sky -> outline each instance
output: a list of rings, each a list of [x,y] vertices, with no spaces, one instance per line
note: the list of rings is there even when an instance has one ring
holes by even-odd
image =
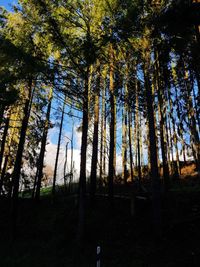
[[[11,6],[12,4],[16,4],[17,2],[17,0],[0,0],[0,6],[2,6],[6,8],[7,10],[11,10]]]
[[[59,183],[62,183],[63,179],[64,166],[65,156],[65,150],[67,142],[69,142],[69,138],[71,138],[72,118],[66,115],[64,121],[62,137],[60,153],[59,155],[58,172]],[[58,137],[58,132],[59,130],[57,126],[52,129],[50,129],[48,137],[48,144],[46,149],[46,153],[45,164],[51,166],[52,170],[54,168]],[[80,157],[81,137],[81,133],[76,131],[76,128],[81,124],[80,120],[74,119],[74,145],[73,143],[74,148],[73,152],[74,158],[74,168],[77,170],[75,175],[76,179],[79,177],[80,163]],[[0,5],[11,11],[12,9],[12,4],[17,4],[17,0],[0,0]],[[121,150],[118,146],[117,153],[117,172],[121,172],[122,168]],[[69,143],[68,150],[68,155],[67,153],[68,162],[67,169],[70,170],[70,160],[71,154],[70,145]],[[51,119],[53,123],[57,123],[60,121],[59,116],[55,116],[55,114],[51,114]],[[91,160],[88,157],[87,168],[87,174],[89,177],[90,171]],[[53,105],[54,109],[58,109],[59,104],[55,101]],[[119,135],[118,143],[121,144],[121,134],[118,133]],[[120,120],[117,128],[119,129],[121,122],[121,118],[117,118]],[[69,112],[69,110],[66,106],[66,112]],[[81,117],[81,113],[75,114]],[[143,153],[147,155],[146,151]],[[148,159],[146,157],[145,161]],[[91,151],[91,148],[88,149]]]
[[[58,166],[58,183],[62,183],[63,175],[64,171],[65,151],[66,144],[68,140],[66,139],[71,137],[71,129],[72,121],[67,115],[64,121],[63,130],[63,131],[60,150]],[[51,166],[52,169],[54,169],[55,160],[57,147],[58,135],[58,127],[55,127],[49,131],[48,140],[46,149],[46,153],[45,164]],[[74,124],[75,128],[74,133],[74,148],[73,153],[74,167],[76,171],[75,176],[76,180],[78,178],[80,166],[80,153],[81,133],[76,133],[76,127],[78,127],[80,123],[79,121],[75,121]],[[7,10],[12,11],[12,6],[13,4],[17,4],[18,0],[0,0],[0,6],[4,6]],[[71,152],[70,145],[68,151],[67,156],[68,158],[67,171],[70,170],[70,162]],[[56,118],[54,114],[51,115],[51,120],[55,123],[59,122],[59,118],[55,119]],[[55,100],[54,104],[54,108],[58,110],[58,105]],[[87,170],[89,173],[90,166],[89,162],[88,161]],[[68,111],[66,107],[66,112]]]
[[[81,125],[81,121],[77,119],[73,119],[66,115],[63,126],[63,131],[62,135],[58,166],[58,183],[63,183],[64,164],[66,156],[66,145],[69,141],[67,157],[68,159],[67,170],[69,173],[70,169],[70,164],[71,152],[69,139],[71,138],[71,132],[73,122],[74,124],[74,128],[73,157],[75,173],[74,177],[78,180],[80,168],[80,159],[81,137],[81,132],[77,132],[76,129]],[[51,167],[52,171],[54,169],[58,138],[59,127],[55,127],[49,130],[48,140],[46,150],[45,164]],[[117,141],[118,144],[117,149],[117,172],[120,173],[122,169],[121,142],[121,117],[119,115],[117,125],[118,132]],[[53,104],[54,111],[51,115],[51,120],[53,124],[59,124],[60,120],[60,116],[55,115],[55,110],[57,110],[63,105],[55,100],[54,99]],[[17,4],[18,0],[0,0],[0,5],[6,8],[7,10],[12,11],[12,5]],[[92,158],[88,157],[87,166],[87,176],[91,175],[90,174],[91,159]],[[144,157],[145,164],[147,161],[147,150],[143,147],[144,151],[143,151],[145,158]],[[79,117],[83,117],[81,113],[74,112],[74,116],[75,115]],[[88,149],[91,155],[92,148],[89,145]],[[69,112],[70,110],[67,106],[64,112]],[[107,124],[107,130],[109,127]],[[109,139],[109,135],[107,138]]]

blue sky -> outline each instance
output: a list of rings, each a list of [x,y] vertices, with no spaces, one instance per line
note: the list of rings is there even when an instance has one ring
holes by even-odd
[[[66,116],[64,121],[62,138],[61,149],[59,165],[59,169],[62,175],[63,171],[63,168],[65,152],[65,148],[66,144],[68,141],[67,137],[71,139],[72,118],[68,116]],[[55,127],[49,131],[49,137],[46,158],[47,163],[53,167],[55,159],[56,151],[56,146],[58,139],[58,128]],[[76,131],[76,127],[81,125],[80,124],[80,120],[74,118],[74,149],[73,153],[74,153],[75,168],[79,171],[80,159],[80,149],[81,133],[77,133]],[[18,0],[0,0],[0,6],[2,6],[11,11],[12,10],[12,6],[13,4],[17,4]],[[121,146],[121,132],[120,128],[121,120],[119,115],[118,120],[118,142]],[[121,150],[118,145],[117,147],[118,159],[118,166],[120,166],[122,161],[121,158]],[[51,119],[53,123],[59,122],[60,118],[56,119],[56,116],[53,114],[51,114]],[[58,108],[58,106],[59,106],[63,104],[58,104],[56,100],[55,102],[54,100],[53,105],[54,110]],[[81,113],[74,111],[74,115],[80,116],[81,118]],[[67,106],[65,110],[68,113],[70,110]],[[147,154],[145,149],[146,156],[145,154],[145,163],[147,159]],[[70,150],[69,148],[68,153],[69,153],[68,158],[70,158]]]
[[[59,131],[57,127],[54,128],[49,131],[49,141],[50,143],[47,149],[47,157],[49,157],[48,161],[52,166],[54,161],[54,157],[56,153],[56,146],[58,139],[58,131]],[[64,121],[62,139],[60,160],[63,161],[65,147],[67,140],[65,136],[71,137],[72,118],[66,116]],[[79,167],[79,163],[80,165],[79,159],[80,147],[81,133],[77,133],[76,131],[76,127],[80,125],[80,120],[74,118],[74,148],[75,149],[74,153],[76,154],[74,159],[77,164],[75,164],[77,170]],[[17,4],[18,0],[0,0],[0,6],[2,6],[11,11],[12,10],[12,6],[13,4]],[[53,123],[58,122],[61,120],[56,118],[55,114],[51,114],[51,119]],[[56,100],[55,102],[54,100],[53,105],[54,109],[57,109],[59,105]],[[118,157],[121,161],[119,146],[117,146],[117,149]],[[119,135],[119,132],[118,134],[119,136],[118,141],[120,145],[121,143],[121,130]],[[74,114],[81,117],[81,113],[74,112]],[[69,109],[67,106],[65,110],[65,111],[69,113]],[[118,119],[118,123],[122,122],[121,121],[119,117]],[[61,165],[63,165],[63,162],[62,163],[60,162]],[[70,159],[70,154],[69,157]]]
[[[11,10],[11,6],[12,4],[16,4],[17,2],[17,0],[0,0],[0,6],[2,6],[6,8],[7,10]]]

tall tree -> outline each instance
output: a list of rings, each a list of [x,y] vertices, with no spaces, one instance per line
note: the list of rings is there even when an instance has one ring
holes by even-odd
[[[101,78],[100,69],[100,65],[98,62],[99,66],[97,66],[97,79],[95,89],[94,98],[94,124],[93,141],[93,145],[92,160],[91,167],[90,186],[90,193],[91,201],[92,203],[95,199],[96,188],[97,176],[97,169],[98,153],[99,125],[99,102],[100,84]]]
[[[26,89],[27,93],[25,102],[24,107],[24,115],[21,128],[19,141],[14,168],[12,176],[12,209],[13,229],[13,234],[15,237],[16,231],[17,216],[18,202],[19,185],[20,181],[21,167],[23,154],[25,141],[27,129],[28,127],[28,123],[30,115],[31,108],[33,95],[33,82],[31,78],[30,77],[28,84],[26,85]]]
[[[53,182],[52,191],[52,195],[55,196],[56,190],[56,184],[57,174],[58,162],[60,149],[61,141],[63,126],[65,110],[66,102],[66,95],[65,98],[63,102],[63,105],[61,115],[60,126],[58,138],[57,149],[55,163],[54,169]]]
[[[110,137],[109,156],[109,162],[108,181],[108,193],[111,203],[113,200],[113,183],[115,175],[115,146],[116,146],[115,142],[116,122],[116,111],[115,94],[114,75],[114,59],[113,50],[113,46],[111,43],[110,48],[110,68],[109,77],[110,81],[109,85],[110,101],[110,112],[111,116],[110,121]]]
[[[39,199],[40,195],[41,183],[43,176],[44,160],[46,144],[47,140],[47,136],[50,122],[50,115],[52,102],[53,90],[51,86],[49,93],[47,110],[46,115],[45,126],[44,124],[43,134],[41,142],[40,154],[39,154],[37,170],[35,179],[33,192],[33,196],[34,198],[34,194],[36,199]]]

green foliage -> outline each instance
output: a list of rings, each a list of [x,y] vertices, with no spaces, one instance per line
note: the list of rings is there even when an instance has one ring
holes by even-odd
[[[137,111],[147,125],[148,107],[153,108],[152,117],[156,120],[154,127],[160,137],[159,101],[158,97],[160,93],[163,103],[163,112],[165,116],[164,129],[165,135],[169,135],[168,122],[174,124],[173,143],[175,134],[182,140],[178,140],[179,146],[187,144],[189,148],[199,147],[199,120],[199,97],[194,95],[200,87],[199,61],[199,33],[197,19],[200,14],[188,15],[186,1],[171,1],[113,0],[72,0],[68,1],[60,0],[19,0],[20,7],[14,7],[14,12],[9,12],[1,8],[0,13],[0,115],[9,113],[11,121],[6,142],[5,154],[9,156],[7,171],[17,162],[16,155],[23,115],[23,109],[27,94],[27,84],[29,80],[33,81],[34,94],[26,136],[22,174],[23,183],[27,188],[33,186],[33,180],[38,162],[38,154],[45,125],[46,108],[49,100],[46,89],[53,88],[55,93],[63,102],[63,95],[67,97],[66,104],[72,109],[84,112],[83,107],[84,100],[89,99],[89,129],[93,123],[94,93],[97,86],[94,82],[98,79],[97,64],[101,65],[102,79],[107,92],[110,86],[110,79],[109,74],[113,66],[114,92],[118,105],[118,110],[121,111],[121,107],[127,105],[127,109],[133,116]],[[106,92],[107,113],[104,118],[110,120],[110,94]],[[89,76],[89,90],[90,96],[84,95],[85,83]],[[168,150],[173,155],[173,146],[168,139]],[[152,101],[148,106],[148,89],[152,94]],[[84,123],[77,130],[82,131]],[[154,140],[155,147],[160,145]],[[189,6],[189,11],[193,11],[193,7]],[[32,173],[26,172],[31,169]],[[151,154],[156,154],[156,150]],[[170,154],[168,160],[170,164]],[[178,119],[174,119],[177,115]]]

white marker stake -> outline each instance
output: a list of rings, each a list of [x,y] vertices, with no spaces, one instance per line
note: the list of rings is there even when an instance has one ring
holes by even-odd
[[[97,262],[96,267],[100,267],[100,259],[101,247],[99,246],[97,246]]]

